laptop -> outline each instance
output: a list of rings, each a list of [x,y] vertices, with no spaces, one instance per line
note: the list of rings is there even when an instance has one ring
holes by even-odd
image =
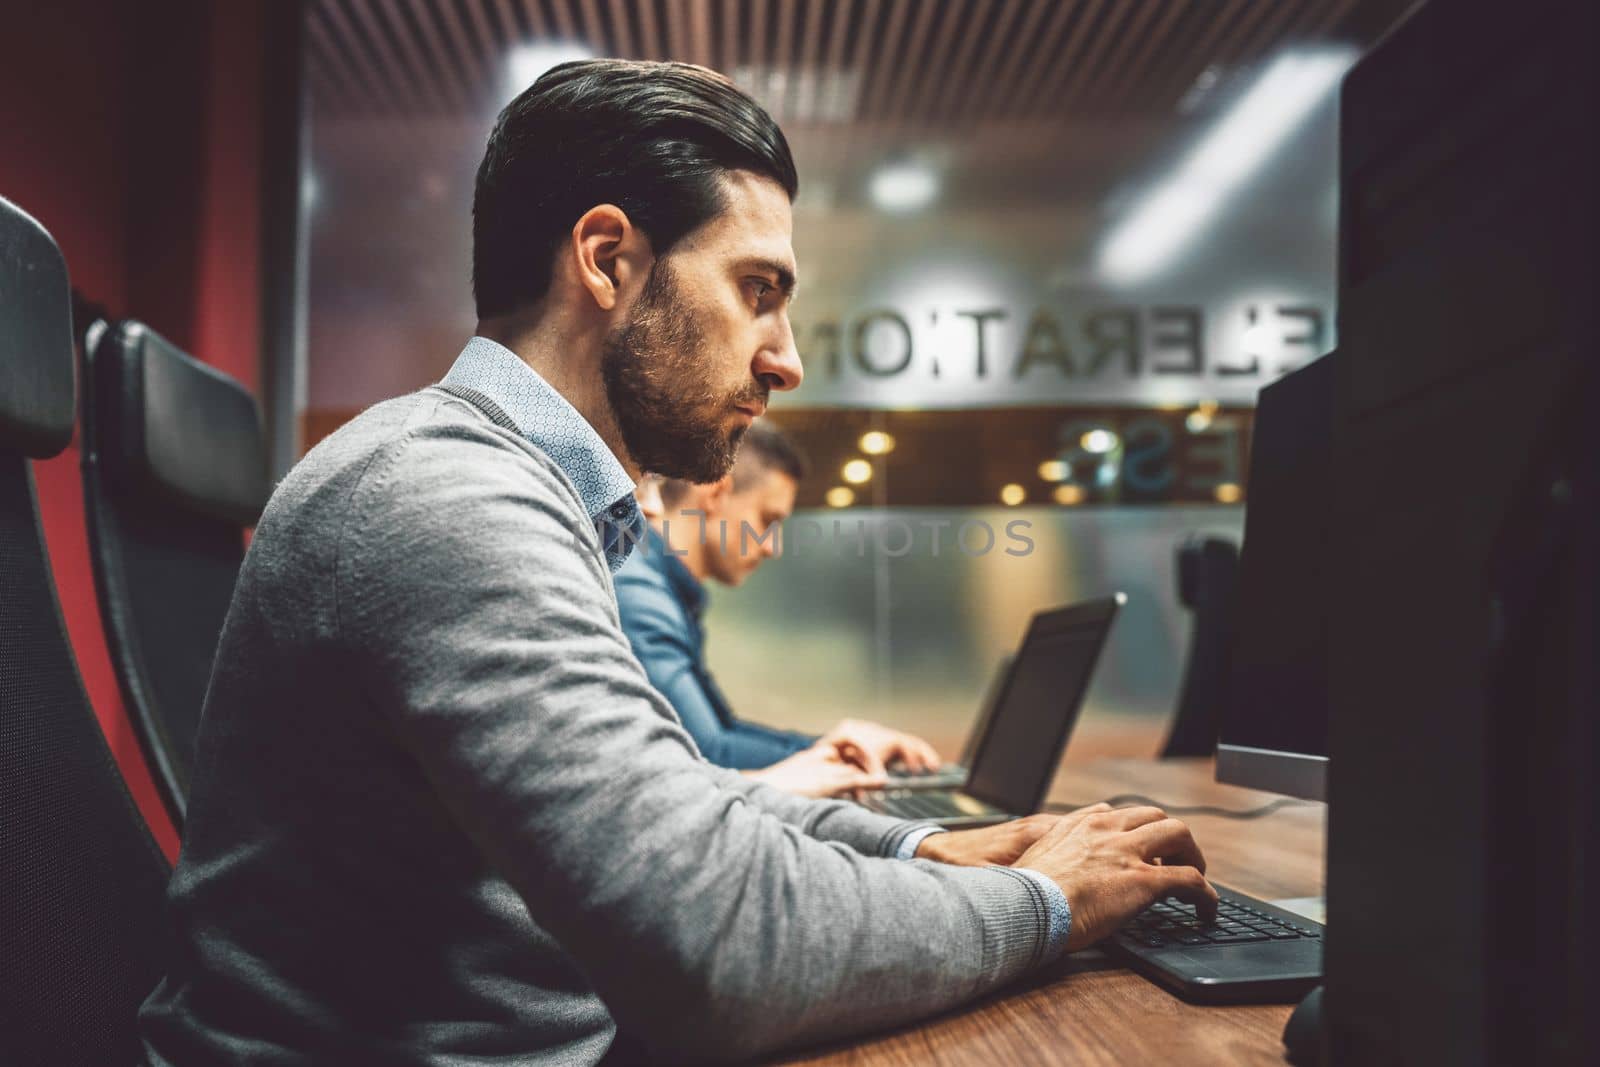
[[[1017,818],[1040,810],[1083,702],[1092,675],[1117,612],[1127,599],[1119,594],[1039,613],[1033,617],[973,755],[970,773],[964,787],[940,789],[884,789],[864,792],[857,801],[871,810],[898,818],[925,820],[949,827],[981,826]]]
[[[885,789],[959,789],[966,784],[973,757],[990,721],[1013,660],[1013,656],[1005,655],[997,666],[983,695],[978,718],[966,737],[960,756],[956,762],[944,764],[936,770],[922,772],[892,769],[898,765],[892,763]]]

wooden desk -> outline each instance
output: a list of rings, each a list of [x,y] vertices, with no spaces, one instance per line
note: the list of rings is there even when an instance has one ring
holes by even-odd
[[[1188,1004],[1092,950],[1073,955],[991,998],[914,1027],[781,1061],[790,1064],[869,1065],[934,1064],[994,1067],[1004,1064],[1140,1065],[1164,1064],[1283,1064],[1281,1034],[1291,1009],[1286,1006],[1201,1007]],[[1285,807],[1257,819],[1239,820],[1210,815],[1184,815],[1207,857],[1209,877],[1264,900],[1322,895],[1325,805],[1305,804]],[[1171,808],[1202,804],[1244,811],[1273,801],[1272,795],[1215,784],[1210,761],[1103,760],[1064,767],[1050,794],[1054,803],[1088,803],[1131,792],[1157,798]]]

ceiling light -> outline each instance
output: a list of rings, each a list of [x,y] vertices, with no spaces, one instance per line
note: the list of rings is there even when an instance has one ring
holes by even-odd
[[[999,496],[1002,503],[1013,507],[1022,504],[1026,499],[1026,491],[1022,485],[1015,483],[1008,483],[1001,488]]]
[[[928,207],[939,193],[939,177],[928,167],[913,163],[894,163],[881,168],[870,178],[869,191],[872,200],[877,207],[885,211],[900,213],[916,211]]]
[[[1064,484],[1056,487],[1052,495],[1054,500],[1059,504],[1070,506],[1078,504],[1084,500],[1085,494],[1084,490],[1076,485]]]
[[[1261,75],[1176,168],[1174,173],[1142,199],[1109,237],[1100,257],[1101,273],[1112,283],[1125,285],[1146,281],[1174,262],[1229,196],[1237,191],[1288,138],[1321,101],[1333,90],[1356,56],[1355,49],[1341,48],[1291,52],[1280,57]]]
[[[1038,473],[1041,479],[1050,482],[1063,482],[1071,478],[1072,472],[1070,464],[1060,459],[1051,459],[1039,464]]]
[[[849,488],[842,486],[836,486],[829,489],[825,495],[826,502],[830,507],[843,508],[850,506],[855,501],[855,492]]]
[[[869,431],[861,436],[858,443],[861,451],[868,455],[882,455],[893,451],[896,444],[895,440],[889,433],[880,431]]]
[[[1080,439],[1080,445],[1085,451],[1095,454],[1105,454],[1113,450],[1119,442],[1117,435],[1110,431],[1103,429],[1096,429],[1084,433]]]
[[[1198,109],[1213,93],[1222,79],[1222,68],[1214,63],[1202,70],[1190,87],[1180,99],[1176,109],[1183,114],[1188,114]]]
[[[508,56],[507,75],[509,96],[516,97],[552,68],[566,62],[594,59],[594,52],[585,45],[575,42],[542,42],[535,44],[525,44],[512,49]]]
[[[845,481],[857,485],[865,483],[871,479],[873,472],[871,463],[863,459],[854,459],[845,463],[840,471]]]

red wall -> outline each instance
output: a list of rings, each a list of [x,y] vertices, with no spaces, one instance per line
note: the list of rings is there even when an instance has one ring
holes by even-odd
[[[259,262],[263,13],[269,0],[216,0],[134,5],[116,0],[55,0],[6,17],[9,47],[0,71],[0,193],[40,220],[62,247],[74,287],[115,315],[137,317],[190,353],[259,390],[261,273]],[[130,790],[169,859],[177,857],[178,835],[167,817],[121,701],[104,638],[90,567],[76,440],[64,455],[34,465],[47,543],[68,629],[86,689]]]

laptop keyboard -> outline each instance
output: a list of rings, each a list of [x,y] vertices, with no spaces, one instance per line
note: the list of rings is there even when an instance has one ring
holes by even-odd
[[[945,764],[934,770],[912,770],[900,764],[892,764],[888,767],[890,783],[898,780],[908,783],[918,783],[939,780],[946,780],[959,783],[965,781],[968,773],[965,767],[958,764]]]
[[[1122,928],[1117,936],[1126,943],[1151,948],[1179,945],[1191,947],[1321,938],[1321,932],[1309,926],[1287,921],[1253,907],[1246,902],[1224,898],[1220,901],[1216,921],[1208,924],[1200,919],[1192,906],[1169,900],[1159,902],[1137,916]]]
[[[893,791],[867,794],[862,801],[864,806],[880,813],[911,819],[925,819],[958,817],[966,814],[949,794]]]

